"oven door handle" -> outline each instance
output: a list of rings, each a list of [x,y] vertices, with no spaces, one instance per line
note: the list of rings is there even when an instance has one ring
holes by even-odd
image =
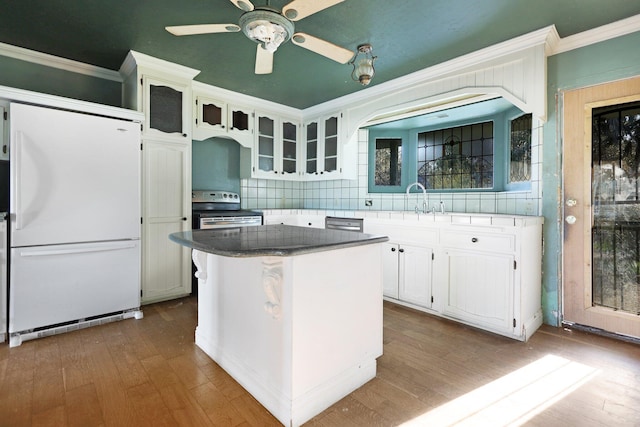
[[[262,220],[257,219],[260,217],[254,217],[240,218],[237,217],[228,219],[210,218],[201,218],[201,226],[214,225],[216,226],[229,225],[256,224]]]

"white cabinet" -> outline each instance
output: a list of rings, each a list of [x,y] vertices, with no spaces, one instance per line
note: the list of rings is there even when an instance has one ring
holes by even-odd
[[[525,341],[542,324],[541,301],[541,259],[542,255],[541,218],[516,219],[514,226],[506,227],[457,227],[451,226],[443,229],[441,234],[442,244],[443,262],[441,266],[442,290],[444,298],[442,309],[444,315],[487,330]]]
[[[190,250],[169,240],[168,235],[175,232],[187,231],[191,229],[190,180],[186,179],[190,174],[191,149],[189,145],[150,141],[143,142],[143,186],[146,190],[143,195],[143,241],[142,302],[147,303],[181,297],[191,293],[191,271]]]
[[[143,127],[143,138],[152,138],[156,140],[180,141],[187,143],[191,142],[192,95],[191,82],[200,71],[165,61],[134,51],[130,51],[121,67],[120,72],[123,77],[123,106],[143,112],[145,116]]]
[[[541,291],[542,218],[536,217],[482,216],[450,214],[450,215],[421,216],[419,220],[405,221],[365,218],[365,233],[388,235],[391,240],[383,246],[383,293],[386,300],[426,311],[525,342],[542,323]]]
[[[396,299],[430,309],[432,301],[432,291],[433,250],[426,247],[408,244],[401,244],[393,242],[389,242],[384,245],[383,260],[383,296]]]
[[[142,303],[148,303],[183,296],[191,292],[191,265],[189,251],[169,240],[168,235],[173,232],[189,230],[191,226],[191,157],[192,109],[193,103],[191,86],[192,80],[200,71],[164,61],[135,51],[130,51],[119,71],[123,76],[123,106],[143,112],[145,116],[142,137],[143,146],[142,175]]]
[[[306,180],[329,179],[335,179],[339,177],[341,173],[341,145],[343,142],[340,137],[341,133],[341,114],[337,113],[335,114],[312,120],[306,123],[304,127],[305,144],[304,145],[304,175]]]
[[[514,261],[513,255],[484,252],[474,252],[467,250],[447,249],[445,253],[446,277],[446,295],[444,303],[444,314],[478,325],[483,325],[511,334],[515,328],[513,315]]]
[[[433,251],[431,248],[406,244],[401,244],[398,249],[399,255],[399,299],[414,304],[424,307],[430,308],[432,301],[432,281],[433,259]]]
[[[198,140],[203,140],[212,137],[219,137],[232,138],[244,146],[250,148],[253,146],[253,126],[254,114],[253,110],[247,107],[237,106],[224,101],[201,95],[195,95],[195,105],[196,111],[195,124],[193,132],[193,139]]]
[[[256,113],[255,130],[256,136],[253,156],[252,177],[274,179],[297,179],[299,172],[298,168],[300,147],[300,126],[298,122],[266,113]]]
[[[188,83],[176,82],[147,75],[143,75],[142,79],[143,85],[143,112],[145,113],[144,132],[145,137],[152,137],[158,139],[171,138],[190,142],[190,118],[191,106],[190,87]]]

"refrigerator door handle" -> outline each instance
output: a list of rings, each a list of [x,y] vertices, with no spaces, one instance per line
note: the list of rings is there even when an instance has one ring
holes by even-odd
[[[93,247],[66,248],[60,249],[41,250],[37,251],[20,250],[18,254],[22,257],[54,256],[59,255],[77,254],[95,252],[101,252],[133,248],[137,245],[133,241],[131,242]]]
[[[10,160],[14,163],[13,172],[11,179],[13,183],[12,193],[15,218],[15,230],[19,230],[23,229],[22,218],[21,199],[18,186],[19,179],[19,175],[21,168],[23,137],[23,131],[15,131],[15,137],[13,146],[11,148],[11,154],[13,158]]]

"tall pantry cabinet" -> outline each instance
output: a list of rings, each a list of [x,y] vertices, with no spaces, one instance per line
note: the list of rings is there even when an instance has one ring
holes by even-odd
[[[124,81],[123,98],[124,107],[142,111],[145,116],[142,132],[142,276],[141,302],[148,303],[185,296],[191,292],[191,269],[190,250],[167,239],[170,233],[191,230],[191,131],[192,101],[191,82],[199,71],[154,58],[131,50],[120,69]]]

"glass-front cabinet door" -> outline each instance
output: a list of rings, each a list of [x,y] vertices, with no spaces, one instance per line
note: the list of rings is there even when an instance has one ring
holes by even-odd
[[[287,175],[297,174],[298,154],[298,134],[299,124],[284,120],[281,125],[282,133],[282,174]]]
[[[268,116],[259,114],[257,117],[257,144],[256,148],[257,154],[257,170],[261,172],[276,172],[275,167],[276,146],[275,145],[275,119]]]
[[[306,174],[316,174],[318,171],[318,122],[309,122],[306,127],[306,165],[305,170]]]
[[[187,130],[190,115],[189,100],[187,95],[188,85],[174,82],[169,82],[153,78],[143,77],[144,86],[145,112],[146,119],[144,125],[147,134],[158,136],[176,138],[182,140],[188,140],[189,134]]]
[[[304,157],[305,162],[304,173],[306,180],[335,179],[340,173],[341,152],[340,129],[340,114],[326,116],[306,123],[304,135],[306,138],[304,145],[305,152]]]
[[[324,165],[323,172],[335,172],[338,168],[338,116],[333,116],[324,120]]]

